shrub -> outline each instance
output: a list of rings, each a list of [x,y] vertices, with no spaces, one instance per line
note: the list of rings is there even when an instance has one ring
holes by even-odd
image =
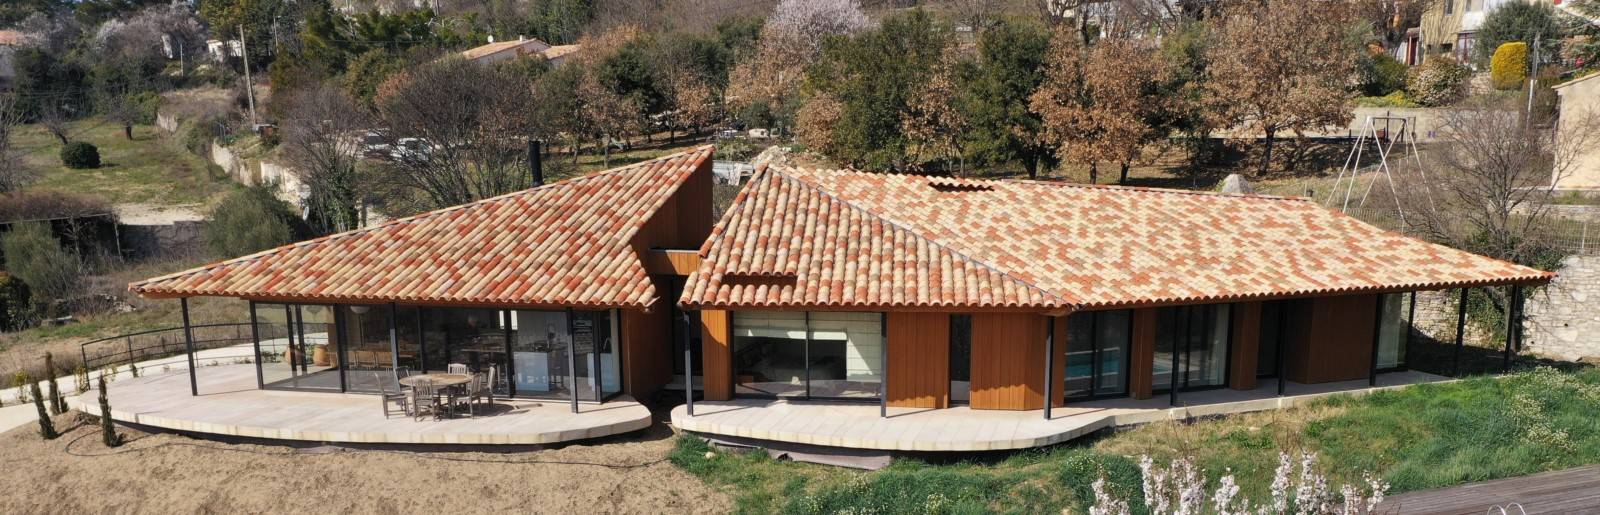
[[[1420,107],[1419,103],[1414,101],[1407,95],[1405,91],[1396,91],[1384,96],[1374,96],[1360,97],[1355,100],[1357,105],[1363,107],[1378,107],[1409,108]]]
[[[1369,53],[1360,60],[1358,70],[1359,90],[1362,96],[1377,97],[1385,96],[1400,90],[1406,87],[1407,75],[1407,66],[1383,51],[1377,53]]]
[[[1520,42],[1511,42],[1501,45],[1496,49],[1491,60],[1491,82],[1494,88],[1500,90],[1516,90],[1521,88],[1527,78],[1528,60],[1528,47],[1526,43]]]
[[[59,156],[63,164],[69,168],[76,169],[87,169],[98,168],[101,164],[100,155],[97,148],[91,143],[79,141],[69,143],[60,150]]]
[[[50,440],[59,436],[53,426],[53,423],[45,407],[38,383],[32,383],[29,386],[37,412],[40,429],[40,434],[43,439]]]
[[[58,415],[66,411],[66,405],[63,397],[60,392],[56,377],[58,371],[54,364],[53,355],[47,352],[44,357],[49,394],[49,410],[52,415]]]
[[[1449,105],[1465,97],[1472,74],[1471,70],[1447,56],[1433,56],[1412,70],[1408,78],[1407,91],[1411,99],[1425,106],[1434,107]]]
[[[98,401],[103,442],[108,447],[116,447],[124,443],[124,436],[116,433],[111,416],[111,411],[107,394],[106,374],[101,374],[98,379],[98,386],[99,390]]]
[[[55,190],[28,190],[0,194],[0,222],[23,220],[33,220],[97,216],[114,211],[113,206],[102,198],[96,196]]]
[[[21,222],[12,225],[12,230],[0,236],[0,253],[5,259],[5,265],[9,272],[28,286],[35,304],[70,298],[80,291],[82,273],[78,259],[63,248],[52,233],[49,224],[42,222]]]
[[[0,271],[0,331],[15,331],[30,326],[32,322],[30,295],[28,288],[21,280],[4,271]]]
[[[298,234],[305,234],[304,223],[297,216],[291,206],[275,197],[267,187],[255,186],[234,192],[221,202],[210,214],[206,231],[207,244],[210,251],[220,257],[240,256],[283,245],[296,241]]]

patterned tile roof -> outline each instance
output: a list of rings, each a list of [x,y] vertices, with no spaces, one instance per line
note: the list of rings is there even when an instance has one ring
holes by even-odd
[[[712,147],[706,147],[523,191],[387,222],[370,228],[331,235],[132,284],[129,290],[145,296],[229,296],[264,300],[287,299],[309,302],[396,302],[438,304],[516,306],[646,307],[658,296],[632,243],[641,226],[697,169],[709,174]]]
[[[1028,181],[986,181],[773,166],[753,177],[702,248],[703,266],[689,278],[681,303],[693,307],[935,308],[1057,310],[1230,301],[1245,299],[1548,281],[1554,274],[1476,255],[1389,232],[1318,205],[1308,199]]]

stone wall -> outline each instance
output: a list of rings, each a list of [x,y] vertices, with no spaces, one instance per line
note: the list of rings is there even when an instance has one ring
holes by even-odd
[[[1557,278],[1549,285],[1534,292],[1528,297],[1525,309],[1527,321],[1526,326],[1525,349],[1534,354],[1572,361],[1587,356],[1600,356],[1600,256],[1570,256],[1565,260]]]

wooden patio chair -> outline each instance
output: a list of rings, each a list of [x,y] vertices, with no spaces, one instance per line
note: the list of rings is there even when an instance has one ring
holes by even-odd
[[[413,420],[420,420],[425,413],[433,415],[436,419],[442,417],[445,407],[440,401],[438,388],[431,386],[418,386],[411,389],[411,403],[413,407]]]
[[[470,371],[467,365],[458,363],[452,363],[447,365],[447,373],[454,374],[469,374]]]
[[[372,371],[373,378],[380,388],[383,411],[386,419],[392,414],[391,406],[397,407],[399,412],[406,415],[413,415],[412,407],[413,401],[409,399],[403,388],[392,373],[389,378],[384,378],[382,372]]]

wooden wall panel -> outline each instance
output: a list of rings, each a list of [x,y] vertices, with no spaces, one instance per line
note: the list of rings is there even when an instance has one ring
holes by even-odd
[[[945,408],[949,406],[949,364],[950,315],[946,313],[887,313],[888,375],[887,394],[890,407]]]
[[[1308,306],[1297,310],[1292,317],[1291,339],[1286,356],[1286,379],[1302,383],[1322,383],[1366,378],[1370,372],[1371,357],[1378,295],[1348,295],[1315,298],[1302,305]]]
[[[1044,379],[1042,358],[1045,347],[1045,318],[1040,314],[982,313],[972,315],[972,359],[971,378],[972,388],[970,406],[974,409],[1021,410],[1042,409],[1044,396]]]
[[[731,313],[723,310],[700,310],[703,332],[702,338],[704,395],[706,400],[728,400],[732,398],[733,390],[731,355]]]
[[[1156,308],[1133,309],[1132,318],[1130,360],[1128,367],[1130,396],[1136,399],[1147,399],[1153,396],[1153,379],[1154,349],[1157,323]]]
[[[672,378],[672,349],[668,299],[658,299],[648,312],[640,310],[621,310],[621,324],[625,391],[636,399],[644,400]],[[657,280],[657,288],[665,290],[664,281]]]
[[[1257,384],[1256,378],[1257,362],[1259,357],[1261,314],[1261,302],[1246,302],[1233,305],[1231,312],[1232,342],[1230,370],[1230,388],[1237,390],[1250,390],[1255,388]]]

